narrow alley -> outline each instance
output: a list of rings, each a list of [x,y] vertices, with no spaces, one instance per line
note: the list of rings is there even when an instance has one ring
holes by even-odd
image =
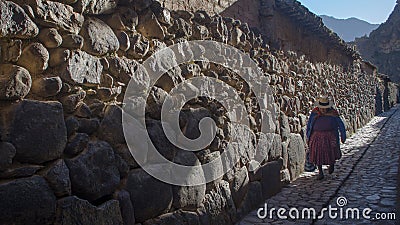
[[[299,178],[284,188],[280,193],[266,201],[260,208],[253,211],[240,221],[237,225],[288,224],[314,224],[318,225],[327,224],[399,224],[398,213],[396,216],[397,202],[397,196],[398,172],[400,151],[400,106],[395,106],[391,110],[373,118],[367,125],[360,129],[341,146],[343,157],[336,165],[333,175],[326,175],[323,181],[316,180],[317,171],[312,173],[306,172]],[[313,213],[312,209],[316,210],[315,219]],[[325,175],[328,170],[325,166]]]

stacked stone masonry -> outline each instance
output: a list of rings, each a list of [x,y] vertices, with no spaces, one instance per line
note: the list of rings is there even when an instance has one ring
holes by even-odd
[[[246,24],[231,18],[210,15],[203,11],[171,11],[161,6],[159,2],[148,0],[70,0],[62,1],[14,0],[1,2],[0,30],[0,224],[189,224],[209,225],[232,224],[256,207],[263,200],[277,193],[285,183],[295,180],[303,172],[305,153],[305,127],[308,114],[318,94],[329,94],[334,97],[336,105],[346,122],[349,135],[368,122],[375,113],[387,109],[397,101],[397,87],[377,75],[375,68],[357,58],[348,65],[309,62],[304,55],[298,55],[294,52],[273,51]],[[138,87],[151,89],[148,99],[136,99],[133,108],[146,103],[146,124],[149,135],[161,154],[173,162],[207,163],[221,154],[230,138],[233,126],[219,102],[205,97],[199,97],[188,101],[180,114],[186,137],[195,138],[199,135],[198,122],[205,117],[212,117],[218,127],[214,141],[204,150],[187,153],[170,144],[163,132],[160,116],[161,104],[173,87],[187,79],[204,76],[218,78],[237,90],[249,114],[250,127],[235,127],[243,139],[235,144],[244,153],[233,169],[220,179],[203,185],[188,187],[175,186],[161,182],[145,172],[130,154],[122,129],[122,102],[129,80]],[[234,46],[252,57],[261,69],[271,88],[275,100],[269,109],[260,109],[248,85],[236,74],[220,65],[201,62],[184,64],[169,71],[152,87],[146,86],[146,75],[136,73],[138,66],[158,49],[191,40],[213,40]],[[261,142],[262,150],[267,156],[258,171],[250,172],[250,162],[255,154],[257,142]],[[267,119],[268,132],[260,131],[260,114],[274,114],[279,116]]]
[[[243,0],[216,1],[203,0],[191,1],[171,1],[159,0],[166,8],[176,10],[204,10],[212,15],[218,14],[236,19],[246,23],[258,33],[262,35],[264,40],[271,48],[286,51],[294,51],[301,54],[307,55],[308,59],[313,62],[330,62],[334,64],[346,65],[349,66],[355,58],[360,58],[359,53],[345,43],[339,36],[324,25],[321,18],[311,12],[299,2],[295,0]]]

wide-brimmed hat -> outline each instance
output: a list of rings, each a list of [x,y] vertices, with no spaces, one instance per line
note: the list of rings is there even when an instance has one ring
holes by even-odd
[[[318,98],[317,99],[315,103],[315,106],[319,108],[331,108],[333,105],[333,101],[327,96],[322,96]]]

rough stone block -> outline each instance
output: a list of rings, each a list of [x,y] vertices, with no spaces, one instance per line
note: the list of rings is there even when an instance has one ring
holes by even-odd
[[[0,1],[0,7],[2,10],[0,20],[0,38],[7,37],[14,38],[20,38],[24,39],[31,38],[35,37],[40,32],[37,26],[29,17],[20,6],[11,1]],[[14,15],[12,16],[6,16],[8,15]]]
[[[85,40],[83,44],[83,50],[93,55],[100,56],[110,53],[116,52],[119,48],[119,43],[118,39],[113,31],[106,23],[99,19],[92,17],[86,19],[80,32],[80,34]]]
[[[262,177],[261,181],[263,198],[266,199],[276,194],[281,190],[282,186],[280,176],[280,171],[282,167],[282,160],[278,160],[278,161],[269,162],[266,164],[261,168],[262,172]]]
[[[31,88],[32,82],[30,74],[25,68],[18,66],[10,64],[0,64],[0,100],[16,100],[23,99],[29,92]]]
[[[39,74],[46,70],[48,66],[49,57],[49,53],[45,47],[40,43],[33,43],[24,48],[22,52],[21,56],[18,61],[17,64],[25,68],[32,74]]]
[[[77,0],[77,1],[74,5],[74,7],[75,11],[80,13],[92,15],[108,14],[113,13],[118,4],[118,0]]]
[[[230,187],[231,191],[232,197],[234,201],[236,208],[238,208],[241,206],[242,202],[248,191],[249,185],[248,187],[249,182],[249,178],[248,173],[246,166],[244,166],[235,172],[234,178],[232,183]]]
[[[72,194],[71,193],[71,183],[69,175],[69,171],[67,166],[64,161],[65,160],[60,159],[48,167],[48,168],[41,172],[42,176],[46,179],[49,185],[52,189],[54,191],[55,195],[59,197]]]
[[[172,186],[173,196],[173,207],[181,209],[194,210],[198,208],[201,204],[204,198],[206,189],[206,183],[201,185],[191,186]],[[174,158],[174,162],[180,165],[191,166],[199,166],[200,162],[194,153],[182,150],[177,152],[176,156]],[[188,185],[189,183],[194,182],[204,178],[203,170],[194,169],[188,174],[175,174],[175,176],[185,177]]]
[[[236,221],[236,210],[234,202],[232,198],[231,193],[229,187],[229,183],[223,180],[218,186],[215,190],[213,190],[206,194],[204,202],[204,207],[201,207],[198,211],[202,224],[218,225],[221,224],[230,224],[234,221]],[[205,223],[202,221],[208,221]]]
[[[171,185],[162,182],[154,178],[147,173],[142,169],[136,169],[129,172],[128,179],[126,185],[126,190],[129,192],[134,209],[136,222],[143,222],[149,219],[160,215],[166,212],[170,209],[173,200],[172,189]],[[165,170],[161,165],[155,169],[161,170]]]
[[[11,143],[5,142],[0,142],[0,171],[2,171],[10,167],[12,163],[14,157],[16,153],[16,149],[15,148]]]
[[[305,158],[305,150],[304,143],[300,135],[298,134],[290,134],[289,138],[288,153],[288,168],[290,172],[291,180],[295,180],[304,170]]]
[[[79,198],[75,196],[70,196],[61,199],[57,201],[57,216],[55,222],[56,225],[73,224],[94,224],[105,225],[109,224],[118,225],[124,225],[121,214],[119,207],[119,204],[117,200],[111,200],[104,203],[97,207],[91,204],[87,201]]]
[[[100,124],[99,131],[99,138],[108,142],[112,145],[114,146],[118,144],[123,144],[125,143],[125,139],[122,124],[122,108],[116,105],[110,105],[105,108],[104,117]]]
[[[60,46],[63,40],[61,35],[58,33],[57,29],[53,28],[44,28],[46,29],[41,29],[39,34],[38,37],[41,42],[48,48],[55,48]]]
[[[114,194],[115,198],[119,201],[119,205],[124,225],[135,225],[135,222],[134,209],[131,201],[129,192],[126,192],[128,191],[122,189]]]
[[[3,120],[8,122],[2,126],[8,130],[7,141],[11,142],[15,147],[17,151],[15,159],[20,162],[35,163],[41,163],[55,159],[60,158],[67,142],[67,133],[63,115],[62,105],[58,102],[44,102],[28,100],[26,100],[7,108],[5,108],[2,114]]]
[[[103,67],[99,59],[86,53],[82,51],[75,51],[68,57],[67,57],[65,63],[61,64],[57,71],[62,79],[64,79],[69,82],[81,84],[100,84],[100,79],[103,69]]]
[[[55,214],[56,202],[56,198],[47,184],[44,178],[38,176],[34,176],[29,178],[25,178],[4,182],[0,184],[0,197],[1,201],[0,208],[0,223],[3,224],[52,224]]]
[[[87,150],[73,159],[67,159],[66,163],[70,171],[70,177],[72,185],[72,192],[87,200],[93,201],[107,195],[111,195],[117,187],[120,181],[120,174],[118,166],[118,162],[114,154],[112,147],[106,142],[89,142]]]
[[[61,90],[62,88],[62,81],[60,77],[46,77],[42,78],[39,78],[33,81],[32,85],[31,92],[41,97],[49,97],[57,95]]]

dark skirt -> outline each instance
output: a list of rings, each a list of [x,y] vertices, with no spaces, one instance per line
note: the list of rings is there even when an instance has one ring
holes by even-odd
[[[309,143],[310,153],[310,161],[317,165],[330,165],[335,163],[335,160],[340,159],[341,157],[340,147],[336,136],[334,131],[314,131],[311,136]]]

